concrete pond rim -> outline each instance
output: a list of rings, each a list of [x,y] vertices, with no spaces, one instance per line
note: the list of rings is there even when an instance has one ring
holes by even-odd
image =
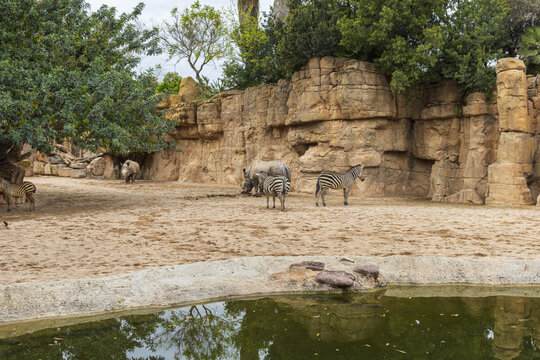
[[[14,335],[11,328],[16,327],[18,333],[23,334],[26,329],[41,329],[132,314],[146,314],[174,307],[228,300],[321,293],[331,294],[353,292],[360,294],[382,292],[387,296],[408,297],[443,297],[454,296],[465,297],[510,296],[540,297],[540,260],[524,260],[493,258],[460,258],[394,255],[386,257],[353,256],[349,257],[329,256],[312,256],[252,257],[151,268],[130,273],[99,278],[73,279],[41,283],[28,283],[8,285],[0,285],[0,339]],[[337,289],[314,281],[319,272],[302,267],[290,267],[303,262],[323,262],[326,269],[354,273],[354,268],[363,265],[374,265],[380,272],[380,284],[362,280],[358,275],[354,290]]]

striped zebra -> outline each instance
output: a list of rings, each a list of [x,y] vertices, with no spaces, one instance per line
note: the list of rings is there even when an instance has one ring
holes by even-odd
[[[344,205],[348,205],[348,195],[353,184],[357,177],[360,177],[361,181],[364,181],[363,168],[363,164],[359,164],[352,167],[346,172],[342,174],[331,172],[324,172],[318,177],[316,187],[316,206],[318,206],[319,196],[321,196],[323,206],[326,206],[324,196],[329,188],[334,189],[338,189],[343,188],[344,198]]]
[[[30,182],[24,182],[20,184],[12,184],[7,180],[2,178],[0,181],[0,192],[2,192],[7,202],[8,206],[7,213],[11,212],[11,206],[14,198],[20,198],[26,195],[28,201],[30,201],[30,211],[35,210],[35,206],[34,193],[36,192],[36,188],[34,184]]]
[[[266,196],[267,200],[267,208],[269,208],[269,200],[270,194],[273,198],[273,208],[275,208],[275,202],[276,196],[279,197],[281,204],[281,211],[285,211],[285,199],[289,191],[290,187],[290,181],[286,177],[281,175],[275,176],[271,176],[265,172],[255,173],[259,181],[259,184],[262,184],[262,188],[263,192]]]

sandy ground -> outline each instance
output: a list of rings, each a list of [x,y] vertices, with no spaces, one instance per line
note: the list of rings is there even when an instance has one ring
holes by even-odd
[[[6,220],[10,226],[0,228],[0,284],[31,283],[72,278],[98,277],[129,272],[146,268],[249,256],[317,255],[358,256],[423,255],[474,258],[482,257],[520,259],[540,259],[540,207],[501,207],[458,205],[435,203],[423,199],[350,197],[350,207],[343,206],[342,192],[334,192],[327,198],[328,208],[314,207],[314,196],[293,193],[288,196],[286,212],[266,209],[266,199],[239,195],[240,188],[208,185],[141,181],[133,185],[127,185],[120,181],[104,181],[50,177],[27,178],[37,184],[37,212],[27,212],[28,203],[19,205],[12,214],[6,214],[6,205],[0,205],[0,224]]]

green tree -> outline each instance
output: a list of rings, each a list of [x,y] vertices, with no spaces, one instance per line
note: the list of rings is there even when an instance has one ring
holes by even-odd
[[[160,150],[165,146],[164,136],[175,127],[174,123],[161,117],[155,106],[160,99],[154,95],[157,83],[151,71],[136,74],[134,70],[143,55],[152,55],[159,52],[157,29],[141,30],[136,26],[135,21],[143,9],[143,4],[139,4],[132,12],[117,16],[115,9],[104,6],[94,13],[88,12],[88,4],[81,0],[0,0],[0,108],[0,176],[11,178],[17,170],[7,162],[20,159],[21,143],[27,143],[42,151],[51,151],[53,143],[68,139],[76,145],[93,150],[103,148],[114,153],[124,154],[131,151],[148,152]]]
[[[347,13],[349,9],[349,1],[339,0],[289,0],[288,4],[289,12],[284,23],[276,19],[275,33],[276,39],[276,61],[285,70],[287,77],[307,63],[311,57],[332,55],[337,56],[343,56],[344,52],[340,44],[341,37],[339,22]]]
[[[373,61],[391,74],[391,86],[394,91],[402,91],[422,81],[439,80],[443,78],[458,80],[465,92],[480,91],[487,91],[494,86],[494,76],[493,65],[496,59],[505,56],[504,48],[508,48],[509,35],[506,29],[506,23],[508,11],[507,0],[373,0],[369,1],[351,1],[353,8],[353,16],[341,20],[341,28],[344,37],[341,42],[348,54],[362,60]]]
[[[277,63],[275,53],[275,34],[276,34],[273,14],[264,15],[263,21],[259,22],[256,18],[246,15],[242,22],[232,21],[231,29],[229,35],[232,41],[236,46],[236,50],[230,58],[223,64],[224,79],[224,83],[227,87],[243,89],[263,83],[272,83],[276,82],[281,78],[285,77],[285,74]]]
[[[227,27],[223,20],[223,14],[211,6],[206,5],[202,6],[197,0],[190,7],[180,11],[175,7],[171,12],[172,19],[163,23],[160,34],[162,42],[163,49],[168,52],[170,59],[175,58],[179,61],[185,58],[195,74],[196,78],[199,83],[203,83],[201,73],[205,66],[212,61],[221,59],[230,52],[230,46],[227,40]]]
[[[509,10],[508,18],[506,22],[508,31],[511,40],[507,50],[508,56],[513,57],[517,55],[521,40],[522,35],[523,35],[528,27],[539,25],[540,19],[540,0],[508,0]]]
[[[400,91],[410,87],[427,76],[436,63],[444,42],[445,32],[439,21],[444,14],[445,6],[445,0],[428,0],[424,1],[412,0],[372,0],[370,1],[351,1],[354,11],[352,17],[341,19],[341,30],[343,34],[342,45],[346,48],[347,53],[361,60],[371,61],[380,65],[383,69],[391,74],[391,80],[390,84],[393,90]]]
[[[489,93],[495,87],[495,74],[494,67],[496,60],[508,56],[504,49],[508,47],[510,39],[506,24],[509,9],[506,0],[453,0],[447,10],[445,25],[447,35],[438,66],[444,78],[458,80],[464,93],[479,91]]]
[[[178,74],[174,72],[168,72],[163,79],[156,88],[156,93],[161,94],[178,94],[180,84],[183,78]]]
[[[521,46],[518,52],[520,56],[524,61],[527,67],[527,73],[535,75],[540,73],[540,26],[536,26],[528,28],[524,35],[522,36],[521,41]]]

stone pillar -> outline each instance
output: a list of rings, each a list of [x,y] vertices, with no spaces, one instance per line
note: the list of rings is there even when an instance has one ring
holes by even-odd
[[[527,184],[527,178],[532,175],[532,167],[536,145],[536,140],[533,135],[534,131],[534,123],[528,113],[527,82],[525,72],[526,68],[522,60],[511,58],[505,58],[498,61],[496,66],[497,80],[497,102],[499,117],[499,127],[500,135],[497,153],[497,161],[488,167],[488,195],[486,199],[487,204],[505,203],[510,204],[532,204],[533,200]]]

